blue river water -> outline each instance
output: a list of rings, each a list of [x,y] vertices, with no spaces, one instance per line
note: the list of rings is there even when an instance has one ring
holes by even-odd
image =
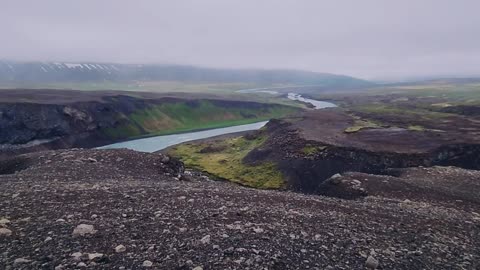
[[[158,136],[127,141],[99,147],[99,149],[106,149],[125,148],[143,152],[155,152],[166,148],[170,146],[193,140],[203,139],[220,135],[245,131],[257,130],[264,126],[268,121],[257,122],[257,123],[220,128],[194,132]]]

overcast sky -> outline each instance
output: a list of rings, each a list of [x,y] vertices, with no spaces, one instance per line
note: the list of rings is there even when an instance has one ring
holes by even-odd
[[[90,61],[128,63],[172,63],[219,67],[244,68],[277,68],[296,69],[345,74],[369,79],[376,78],[400,78],[414,76],[443,75],[454,76],[480,75],[480,1],[474,0],[253,0],[40,0],[0,0],[0,58],[18,60]]]

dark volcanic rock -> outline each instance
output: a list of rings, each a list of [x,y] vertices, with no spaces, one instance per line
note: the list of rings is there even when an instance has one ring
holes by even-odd
[[[0,147],[0,152],[4,152],[25,149],[30,152],[40,145],[44,145],[46,149],[51,148],[80,147],[97,145],[112,139],[108,138],[103,131],[118,125],[123,121],[120,115],[127,115],[147,106],[143,100],[125,96],[119,96],[112,100],[107,99],[103,102],[96,101],[65,104],[8,103],[0,104]]]
[[[480,116],[480,106],[459,105],[457,106],[449,106],[441,109],[440,111],[442,112],[451,113],[455,113],[463,115],[476,116]]]
[[[368,196],[360,200],[346,200],[287,192],[248,189],[225,182],[215,182],[191,173],[191,181],[178,181],[177,175],[182,173],[183,166],[160,154],[150,154],[124,150],[82,150],[75,149],[34,153],[20,156],[19,161],[27,161],[20,171],[0,175],[0,228],[11,233],[0,233],[0,269],[75,269],[86,267],[93,269],[140,269],[151,264],[151,269],[362,269],[366,267],[384,269],[476,269],[480,260],[480,207],[473,203],[467,211],[459,201],[446,204],[434,199],[429,203],[412,198],[408,200],[378,196]],[[96,232],[77,236],[71,234],[81,224],[91,225]],[[478,186],[470,185],[469,189],[479,194]],[[407,175],[421,175],[411,170]],[[443,175],[450,169],[440,169]],[[470,172],[462,172],[465,177]],[[367,187],[367,192],[374,192]]]
[[[427,202],[433,202],[450,207],[455,207],[476,208],[480,203],[480,194],[476,191],[480,189],[480,171],[472,170],[467,170],[455,167],[443,167],[435,166],[430,168],[422,167],[395,169],[389,169],[385,173],[390,175],[377,175],[355,172],[349,172],[342,174],[337,174],[324,181],[318,188],[317,193],[328,196],[349,199],[360,199],[369,196],[377,196],[402,200],[411,200]]]

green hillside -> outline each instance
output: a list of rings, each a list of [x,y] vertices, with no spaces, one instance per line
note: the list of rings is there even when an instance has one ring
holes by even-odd
[[[146,109],[138,110],[129,115],[121,114],[119,120],[121,124],[113,128],[106,129],[105,132],[109,137],[116,139],[155,135],[160,135],[197,130],[222,127],[245,124],[281,117],[298,112],[300,108],[276,104],[264,104],[252,102],[236,102],[204,100],[197,100],[195,101],[178,101],[148,106]]]

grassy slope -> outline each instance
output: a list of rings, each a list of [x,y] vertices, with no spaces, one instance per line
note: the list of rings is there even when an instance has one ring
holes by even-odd
[[[230,138],[222,141],[214,146],[208,143],[189,143],[181,144],[172,148],[168,153],[179,158],[188,166],[205,171],[215,176],[240,184],[251,187],[269,189],[277,189],[284,186],[284,178],[273,163],[269,162],[253,165],[245,165],[242,160],[250,151],[259,146],[265,141],[266,136],[260,136],[251,140],[241,137]],[[212,149],[205,151],[208,148]]]
[[[106,130],[106,134],[114,139],[129,138],[147,135],[160,135],[204,129],[215,128],[251,123],[285,116],[297,112],[299,108],[275,104],[268,104],[261,108],[245,108],[222,106],[209,101],[204,100],[194,104],[183,102],[166,103],[150,107],[132,114],[123,116],[123,124],[117,127]]]

